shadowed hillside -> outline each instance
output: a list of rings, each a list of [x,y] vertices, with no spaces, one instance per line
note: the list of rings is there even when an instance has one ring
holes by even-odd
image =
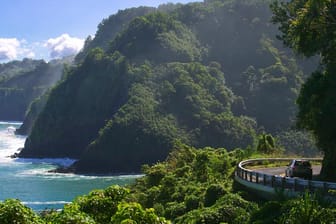
[[[47,98],[41,98],[41,102],[47,101],[44,108],[37,101],[31,108],[43,108],[19,156],[26,157],[71,157],[80,159],[70,169],[76,172],[130,172],[139,171],[142,164],[159,162],[167,156],[174,142],[180,142],[199,147],[224,147],[230,150],[238,148],[254,147],[257,135],[261,129],[275,134],[279,131],[285,131],[292,126],[296,111],[295,101],[305,76],[301,66],[308,62],[298,62],[275,38],[277,33],[275,27],[269,23],[271,14],[267,1],[210,1],[173,6],[166,12],[159,12],[153,9],[141,7],[119,12],[105,20],[99,25],[96,38],[88,40],[83,52],[76,58],[83,61],[68,71],[64,76],[64,80],[51,90]],[[117,18],[122,19],[121,26],[112,29]]]

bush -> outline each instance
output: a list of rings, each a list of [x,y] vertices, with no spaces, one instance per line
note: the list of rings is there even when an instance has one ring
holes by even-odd
[[[83,212],[93,217],[96,222],[100,223],[108,223],[113,215],[115,214],[118,208],[118,204],[125,198],[128,193],[129,195],[129,190],[125,188],[117,186],[111,186],[104,190],[96,190],[89,193],[89,195],[80,197],[75,200],[75,203],[78,205],[79,211]]]
[[[336,220],[336,210],[328,208],[323,208],[319,203],[315,195],[311,195],[307,193],[300,198],[287,201],[283,206],[282,214],[279,220],[280,224],[296,224],[317,223],[334,223]]]
[[[171,222],[164,220],[166,219],[162,217],[158,217],[155,213],[153,208],[149,209],[143,209],[141,205],[137,203],[121,203],[118,205],[118,209],[116,213],[111,219],[111,223],[114,224],[167,224]]]
[[[184,203],[174,202],[170,202],[166,204],[165,217],[170,218],[168,219],[173,219],[186,213],[186,207]]]
[[[201,200],[200,196],[192,195],[187,195],[185,198],[185,202],[186,210],[189,211],[194,209],[198,209],[199,208],[201,204]]]
[[[208,207],[214,205],[217,200],[218,199],[222,196],[227,193],[226,189],[220,184],[213,184],[209,186],[206,191],[205,196],[204,202],[204,206]]]
[[[45,220],[49,223],[54,224],[96,224],[96,223],[92,217],[91,217],[87,214],[79,210],[79,206],[75,204],[69,204],[71,205],[66,205],[62,211],[60,212],[52,212],[52,213],[45,216]]]
[[[270,201],[270,202],[265,203],[261,208],[254,213],[253,214],[251,218],[251,223],[262,224],[275,223],[275,222],[279,217],[281,214],[281,210],[282,204],[279,202]]]
[[[11,199],[4,200],[6,201],[0,203],[0,223],[7,224],[41,224],[43,223],[42,219],[38,216],[29,208],[21,204],[19,200]]]

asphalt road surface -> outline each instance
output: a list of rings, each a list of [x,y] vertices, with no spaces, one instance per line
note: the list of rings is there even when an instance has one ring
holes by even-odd
[[[254,171],[256,171],[271,175],[276,175],[285,176],[285,172],[286,168],[285,166],[283,167],[278,167],[268,168],[264,168],[254,169]],[[321,169],[321,165],[314,165],[312,166],[313,170],[313,175],[317,175],[319,174]]]

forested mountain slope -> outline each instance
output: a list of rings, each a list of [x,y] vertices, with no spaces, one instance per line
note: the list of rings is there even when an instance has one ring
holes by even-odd
[[[111,41],[116,37],[119,32],[123,30],[127,26],[130,21],[137,17],[142,16],[155,11],[155,8],[149,7],[139,7],[137,8],[132,8],[123,10],[119,10],[116,14],[112,15],[108,18],[103,20],[98,26],[98,29],[96,33],[94,39],[90,36],[86,39],[85,44],[82,50],[77,55],[75,59],[78,63],[82,62],[87,55],[91,49],[98,47],[103,48],[101,49],[107,50]]]
[[[112,16],[101,24],[95,38],[83,49],[84,60],[66,74],[64,79],[50,93],[44,108],[38,117],[32,130],[20,155],[24,157],[67,157],[80,158],[71,168],[76,172],[126,172],[139,171],[141,164],[154,163],[166,157],[174,142],[178,141],[199,147],[211,146],[216,147],[224,147],[230,150],[239,147],[243,148],[255,145],[257,129],[262,128],[270,132],[286,129],[291,126],[296,111],[295,102],[300,86],[305,76],[295,59],[290,53],[284,50],[276,39],[276,28],[269,23],[271,14],[267,1],[237,1],[209,1],[176,6],[166,13],[156,11],[150,12],[145,8],[131,9],[132,15],[145,15],[131,19],[127,16],[121,23],[128,24],[122,28],[112,29],[116,16]],[[96,39],[103,37],[111,37],[109,45]]]
[[[37,60],[29,59],[26,58],[21,61],[19,61],[17,60],[6,63],[1,63],[0,66],[0,82],[2,82],[5,80],[7,80],[14,76],[19,75],[25,72],[27,72],[33,70],[36,66],[42,62],[41,60]]]
[[[0,64],[0,120],[23,120],[26,112],[30,104],[34,99],[42,94],[60,79],[63,73],[63,63],[71,59],[58,60],[54,60],[47,63],[42,60],[37,60],[25,59],[23,60]]]

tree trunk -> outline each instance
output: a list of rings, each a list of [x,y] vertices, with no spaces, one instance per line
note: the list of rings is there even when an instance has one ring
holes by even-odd
[[[322,165],[322,167],[320,175],[322,180],[329,181],[336,181],[336,150],[330,150],[330,149],[325,151],[323,160]]]

